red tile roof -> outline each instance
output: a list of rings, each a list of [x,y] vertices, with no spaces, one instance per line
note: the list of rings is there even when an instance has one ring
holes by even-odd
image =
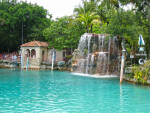
[[[33,42],[29,42],[21,45],[20,47],[48,47],[48,43],[47,42],[37,41],[31,41]]]

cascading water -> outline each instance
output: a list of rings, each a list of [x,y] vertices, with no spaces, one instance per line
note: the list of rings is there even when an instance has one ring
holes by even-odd
[[[91,39],[92,35],[88,35],[87,39],[88,41],[88,48],[87,59],[86,63],[87,61],[86,68],[86,74],[88,74],[89,68],[89,63],[90,51],[90,47]]]
[[[109,38],[108,49],[108,53],[110,53],[111,41],[111,37]],[[109,63],[110,58],[110,54],[108,54],[108,65],[107,72],[109,75],[109,69],[110,61]]]
[[[85,34],[81,36],[79,43],[78,49],[74,55],[76,56],[73,63],[73,71],[80,73],[92,74],[105,75],[111,74],[115,74],[119,71],[118,68],[119,63],[118,63],[120,58],[119,56],[121,51],[119,49],[118,43],[116,42],[117,40],[117,38],[106,38],[106,35],[102,34],[95,34],[85,33]]]
[[[80,68],[78,70],[79,73],[86,73],[82,71],[85,70],[85,66],[86,60],[84,59],[79,59],[78,62],[78,64],[77,64]]]
[[[54,52],[52,55],[52,61],[51,70],[53,70],[54,64]]]
[[[94,61],[94,54],[91,55],[90,68],[90,73],[93,73]]]
[[[106,72],[108,65],[107,67],[108,63],[107,58],[108,56],[106,52],[98,52],[97,65],[97,73],[102,74],[104,74],[105,75],[107,71]]]
[[[99,34],[98,35],[99,48],[99,51],[103,51],[104,41],[104,37],[106,36]]]

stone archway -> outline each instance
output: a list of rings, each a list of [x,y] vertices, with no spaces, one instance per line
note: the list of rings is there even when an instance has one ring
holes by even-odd
[[[37,50],[33,49],[31,51],[31,56],[32,58],[36,58],[36,51]]]
[[[43,50],[42,53],[42,62],[46,61],[45,60],[45,50]]]
[[[25,53],[27,57],[30,57],[30,50],[28,49],[26,49],[26,53]]]

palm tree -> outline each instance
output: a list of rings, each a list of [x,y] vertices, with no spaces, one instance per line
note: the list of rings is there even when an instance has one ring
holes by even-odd
[[[89,33],[89,27],[91,27],[91,34],[92,32],[92,27],[94,23],[94,22],[98,22],[99,20],[99,16],[95,14],[97,13],[91,13],[89,10],[88,12],[83,14],[79,14],[76,18],[75,21],[79,21],[83,23],[86,27],[87,33]]]
[[[100,16],[100,20],[103,21],[105,22],[103,23],[107,23],[107,27],[109,23],[109,19],[111,18],[112,13],[114,13],[116,8],[118,9],[119,8],[119,4],[118,0],[102,0],[100,5],[97,6],[96,9],[97,14]]]
[[[107,10],[105,6],[106,5],[101,4],[97,6],[95,10],[97,14],[98,15],[99,15],[101,21],[104,21],[105,24],[107,22],[108,23]]]
[[[76,14],[80,14],[87,13],[87,12],[92,10],[91,4],[88,2],[84,0],[82,0],[82,5],[80,5],[74,9],[74,13]]]
[[[83,23],[85,25],[87,32],[87,33],[91,32],[92,34],[92,27],[95,22],[99,22],[98,19],[99,19],[99,15],[97,15],[94,11],[95,6],[94,8],[94,6],[98,3],[94,1],[98,1],[96,0],[90,0],[90,2],[88,2],[83,0],[82,3],[82,5],[79,5],[76,9],[75,7],[74,12],[76,15],[75,14],[76,18],[75,21],[79,21]],[[91,31],[90,32],[89,30],[90,26],[91,27]]]

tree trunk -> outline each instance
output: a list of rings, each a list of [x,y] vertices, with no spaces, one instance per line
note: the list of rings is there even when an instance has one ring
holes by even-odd
[[[109,24],[109,21],[107,21],[107,28]]]
[[[87,33],[89,33],[89,27],[87,26],[86,25]]]
[[[124,68],[125,56],[122,55],[121,67],[120,76],[120,83],[122,83],[123,79]]]
[[[93,25],[91,25],[91,32],[92,34],[92,29]]]
[[[124,74],[124,70],[125,58],[125,51],[122,51],[122,57],[121,64],[120,77],[120,83],[122,83]],[[123,36],[122,43],[122,50],[125,50],[125,45],[124,38]]]

